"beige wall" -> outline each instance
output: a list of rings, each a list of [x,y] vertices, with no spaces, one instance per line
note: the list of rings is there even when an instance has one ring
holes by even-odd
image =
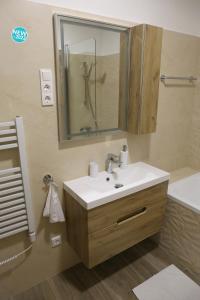
[[[194,96],[198,86],[193,86],[187,81],[166,81],[167,85],[160,83],[160,88],[158,110],[157,129],[156,133],[151,135],[150,145],[149,158],[152,163],[168,170],[176,169],[188,165],[188,160],[189,142],[191,131],[191,125]],[[187,35],[174,33],[169,31],[164,31],[161,65],[161,73],[168,75],[187,76],[191,75],[195,76],[197,73],[197,65],[199,53],[200,40],[199,38]]]
[[[101,0],[101,6],[98,0],[92,1],[92,6],[90,1],[74,0],[28,0],[31,1],[55,5],[69,8],[94,14],[122,19],[132,21],[139,23],[151,24],[157,26],[163,27],[169,30],[181,32],[190,34],[200,36],[200,20],[199,16],[200,6],[200,2],[197,0],[190,1],[186,0],[179,0],[167,1],[155,0],[151,1],[147,0],[116,0]]]
[[[197,100],[199,93],[199,87],[198,83],[194,85],[186,81],[175,80],[171,81],[167,80],[165,84],[160,81],[157,122],[157,128],[156,132],[148,136],[138,137],[130,136],[128,140],[131,157],[133,160],[135,152],[134,149],[139,142],[144,142],[140,147],[141,153],[145,153],[147,161],[154,165],[164,169],[170,171],[191,165],[191,158],[195,153],[190,154],[191,150],[191,139],[194,134],[192,134],[192,119],[194,119],[196,108],[194,105],[199,105],[199,115],[196,116],[196,131],[198,130],[198,118],[200,118],[200,106]],[[200,38],[170,31],[164,30],[163,35],[163,41],[161,63],[161,74],[179,76],[197,75],[200,44]],[[199,135],[196,133],[196,152],[200,151],[198,145],[200,138],[200,130]],[[197,158],[198,160],[198,153],[196,153]]]
[[[0,68],[0,121],[5,121],[11,119],[17,115],[23,116],[26,134],[26,142],[30,175],[32,195],[38,233],[32,252],[26,257],[19,260],[0,269],[0,296],[1,300],[5,295],[16,293],[31,286],[52,275],[63,270],[77,262],[78,259],[66,241],[65,225],[50,225],[41,216],[45,201],[45,193],[42,182],[43,174],[51,173],[59,186],[60,193],[62,197],[62,181],[78,177],[87,174],[89,160],[96,160],[103,170],[107,152],[119,153],[123,144],[128,142],[130,153],[130,161],[147,160],[159,167],[169,170],[178,168],[187,165],[187,153],[191,119],[194,88],[184,87],[165,87],[161,83],[158,112],[158,128],[155,134],[138,137],[131,135],[117,139],[107,138],[96,143],[85,144],[60,148],[58,144],[56,106],[43,108],[40,101],[39,68],[54,68],[53,34],[52,27],[52,13],[62,10],[32,3],[27,1],[3,0],[0,4],[0,51],[1,55]],[[190,36],[164,31],[162,63],[162,72],[168,74],[193,74],[197,63],[197,47],[198,39]],[[28,243],[27,237],[23,234],[1,241],[0,249],[0,260],[23,249]],[[25,44],[21,45],[14,44],[10,38],[10,31],[17,25],[25,26],[29,32],[29,39]],[[63,233],[63,246],[52,249],[49,243],[49,235],[58,232]],[[10,155],[6,153],[0,153],[0,168],[16,163],[10,158],[16,155],[12,151]],[[63,9],[63,12],[73,14],[70,12]],[[6,163],[2,162],[5,157]]]
[[[193,110],[192,115],[192,119],[191,134],[189,142],[189,164],[192,168],[196,169],[200,169],[200,79],[199,81],[200,75],[200,41],[198,49],[199,53],[199,57],[197,65],[197,73],[198,81],[195,89],[194,102]]]

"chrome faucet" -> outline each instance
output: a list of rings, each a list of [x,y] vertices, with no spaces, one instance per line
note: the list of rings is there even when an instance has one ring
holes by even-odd
[[[113,164],[117,164],[119,167],[120,163],[120,159],[119,156],[111,153],[108,153],[106,161],[106,171],[111,174],[113,173]]]

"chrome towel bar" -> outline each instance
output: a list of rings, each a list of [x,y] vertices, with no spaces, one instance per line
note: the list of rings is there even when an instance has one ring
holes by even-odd
[[[170,80],[186,80],[192,82],[197,80],[197,78],[193,76],[182,76],[184,77],[178,76],[169,76],[162,74],[160,77],[161,81]]]

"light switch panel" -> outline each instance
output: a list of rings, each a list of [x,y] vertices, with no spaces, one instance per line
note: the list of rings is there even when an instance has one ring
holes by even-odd
[[[52,81],[52,74],[51,70],[42,69],[41,71],[42,73],[42,77],[43,81]]]
[[[49,69],[40,69],[40,78],[41,90],[41,94],[42,106],[51,106],[54,104],[53,95],[52,84],[53,86],[52,77],[52,71]]]

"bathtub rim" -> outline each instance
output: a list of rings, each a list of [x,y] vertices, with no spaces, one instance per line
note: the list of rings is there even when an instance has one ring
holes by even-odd
[[[200,215],[200,209],[199,209],[195,206],[193,204],[193,206],[186,202],[182,200],[178,199],[178,196],[177,198],[174,196],[167,194],[167,198],[181,205],[190,210],[191,210],[196,213]]]
[[[189,178],[198,176],[199,178],[200,176],[200,172],[197,172],[197,173],[187,176],[184,177],[173,182],[169,184],[167,193],[167,197],[172,200],[188,209],[189,209],[196,213],[200,215],[200,206],[198,206],[194,204],[188,203],[188,198],[183,196],[180,197],[180,196],[175,193],[177,192],[169,193],[170,186],[173,185],[173,186],[177,184],[175,183],[181,183],[179,182],[184,181],[188,179]],[[200,199],[200,194],[199,196],[199,201]]]

